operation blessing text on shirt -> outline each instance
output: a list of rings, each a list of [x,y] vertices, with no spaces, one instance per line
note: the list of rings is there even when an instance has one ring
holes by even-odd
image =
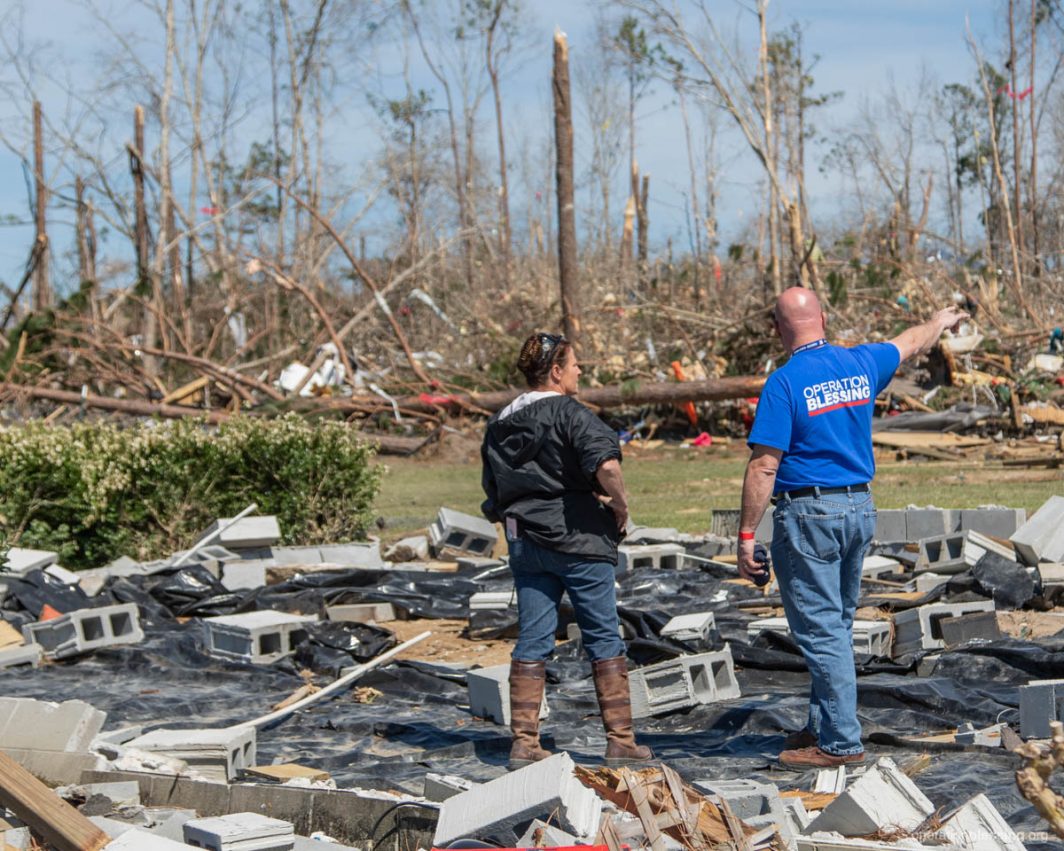
[[[844,407],[869,404],[872,394],[871,383],[867,374],[858,374],[840,379],[833,379],[805,387],[803,391],[809,416],[814,416]]]

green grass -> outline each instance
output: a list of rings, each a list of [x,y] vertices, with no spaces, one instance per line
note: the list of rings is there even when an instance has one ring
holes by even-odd
[[[640,457],[631,452],[623,464],[633,520],[642,525],[672,527],[694,533],[708,532],[712,508],[738,508],[746,452],[721,449],[712,454],[674,449]],[[880,462],[874,490],[878,508],[901,508],[911,504],[956,508],[993,504],[1026,508],[1030,514],[1051,495],[1064,493],[1064,471],[999,467],[980,463]],[[425,530],[441,505],[478,515],[483,494],[480,488],[480,464],[432,460],[386,459],[386,472],[374,511],[385,523],[382,533],[387,541]]]

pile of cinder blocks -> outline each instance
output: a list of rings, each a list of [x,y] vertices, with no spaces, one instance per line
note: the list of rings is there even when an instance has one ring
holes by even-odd
[[[943,633],[943,621],[975,613],[995,612],[995,605],[992,600],[950,604],[942,603],[929,604],[899,612],[894,615],[895,640],[893,651],[895,657],[921,652],[946,649],[948,645]]]
[[[294,848],[295,837],[293,825],[288,822],[256,813],[245,812],[220,817],[196,819],[186,822],[183,827],[185,843],[189,846],[217,851],[287,851]]]
[[[737,698],[740,693],[730,649],[726,644],[724,650],[680,657],[631,671],[629,677],[633,718],[653,716],[676,710]]]
[[[602,811],[602,801],[593,791],[582,784],[574,774],[575,764],[567,753],[562,752],[517,771],[509,773],[443,801],[432,847],[442,848],[459,839],[473,837],[496,842],[503,847],[515,847],[526,825],[536,818],[547,819],[582,842],[589,842],[598,833]]]
[[[219,657],[239,659],[256,664],[269,664],[290,655],[307,636],[306,625],[318,621],[317,617],[264,610],[233,615],[213,617],[204,619],[207,629],[208,652]]]
[[[234,780],[247,768],[256,765],[256,729],[252,726],[230,728],[208,729],[163,729],[155,730],[128,742],[128,748],[159,754],[183,761],[193,770],[209,780],[224,782]]]
[[[38,644],[49,659],[64,659],[102,648],[139,643],[145,637],[140,627],[138,608],[134,603],[122,604],[74,611],[50,620],[23,625],[23,635],[28,644]]]
[[[510,711],[509,676],[510,664],[506,663],[467,671],[466,675],[469,697],[470,711],[473,716],[492,720],[497,724],[508,726],[511,720]],[[549,711],[545,696],[540,711],[540,719],[548,717]]]
[[[443,506],[438,513],[437,520],[428,528],[429,540],[433,550],[438,557],[447,555],[468,554],[485,557],[491,556],[498,541],[498,534],[495,526],[484,518],[466,514]]]

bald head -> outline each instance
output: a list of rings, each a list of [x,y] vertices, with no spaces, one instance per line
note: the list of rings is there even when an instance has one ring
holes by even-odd
[[[822,338],[825,334],[825,318],[820,304],[813,290],[801,287],[793,287],[784,291],[778,298],[775,309],[775,315],[782,341],[787,348],[791,349]]]

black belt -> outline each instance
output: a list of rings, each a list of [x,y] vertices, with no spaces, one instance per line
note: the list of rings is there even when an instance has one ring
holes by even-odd
[[[771,501],[774,505],[781,499],[785,498],[789,500],[808,497],[849,493],[870,493],[870,488],[867,483],[858,485],[835,487],[821,487],[817,486],[801,488],[777,494],[772,497]]]

